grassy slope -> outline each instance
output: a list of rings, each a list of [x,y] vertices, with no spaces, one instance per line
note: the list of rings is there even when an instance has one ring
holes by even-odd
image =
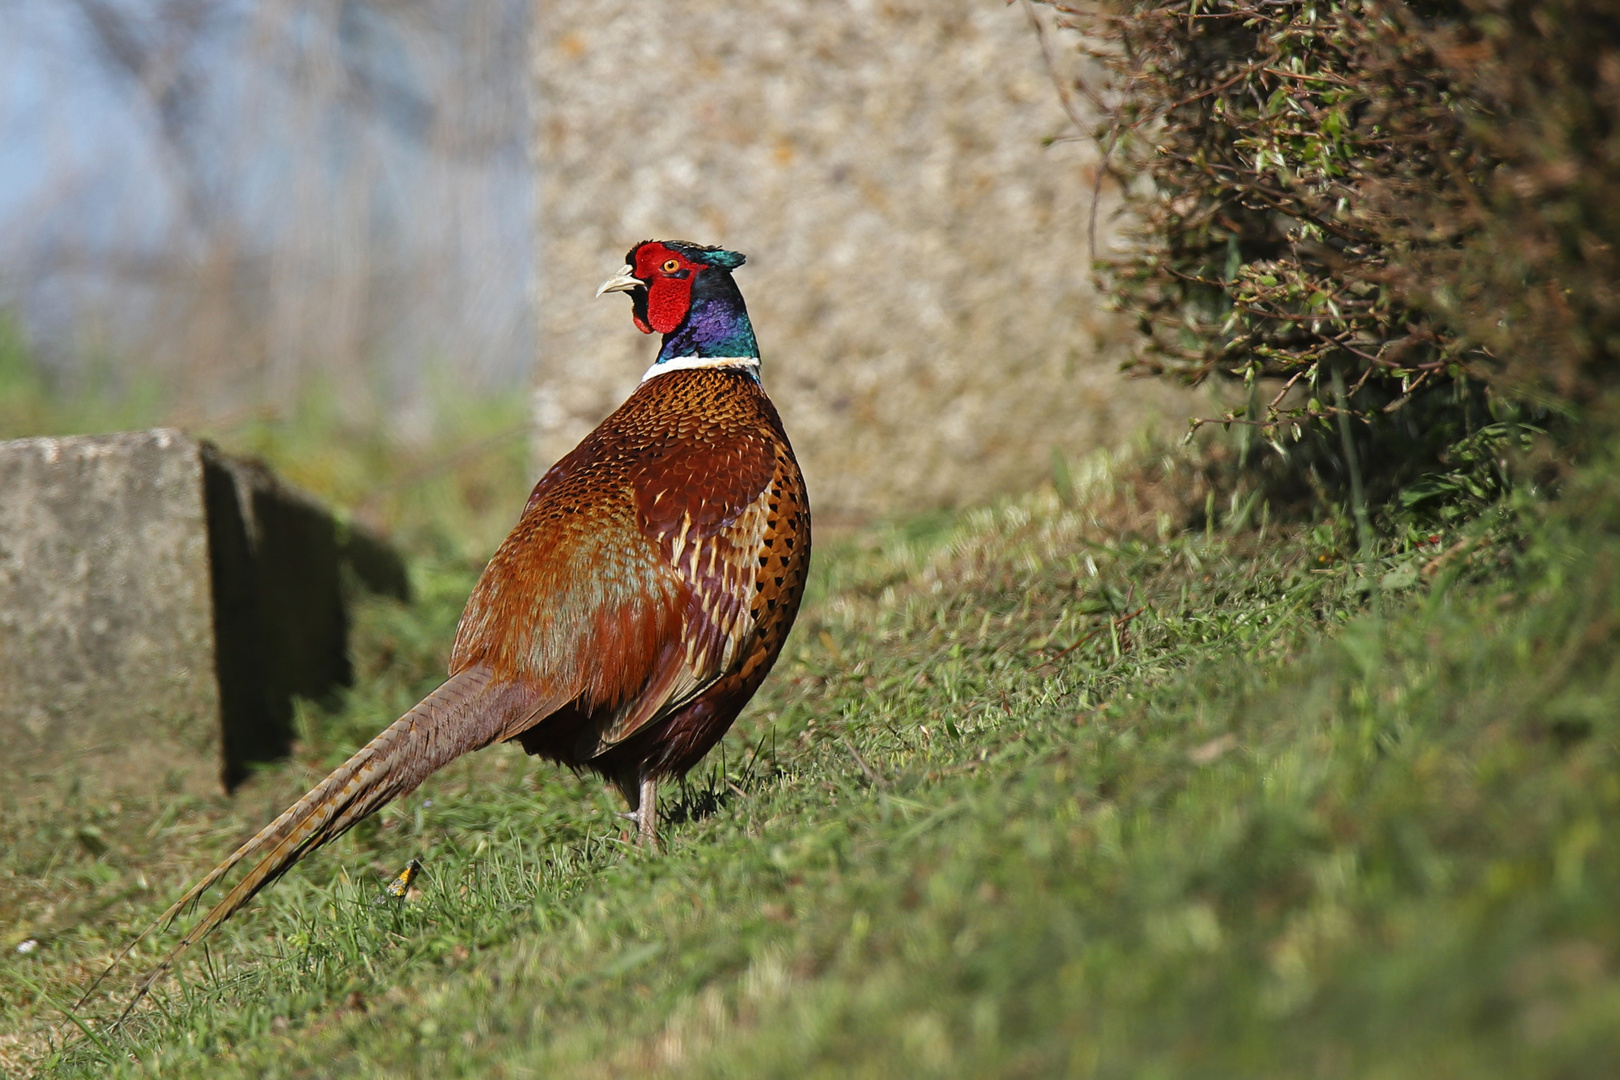
[[[86,972],[192,875],[430,683],[472,574],[464,564],[424,572],[416,609],[370,608],[362,635],[364,682],[340,716],[317,718],[300,762],[264,776],[238,805],[103,806],[81,793],[56,808],[11,808],[0,831],[0,1032],[0,1063],[49,1065],[68,1075],[262,1076],[953,1075],[1602,1076],[1620,1059],[1620,857],[1614,654],[1620,493],[1600,478],[1581,482],[1555,515],[1529,506],[1423,576],[1424,552],[1388,569],[1381,619],[1372,618],[1329,534],[1160,533],[1103,470],[1080,483],[1071,506],[1042,495],[990,512],[822,547],[812,598],[778,671],[706,775],[693,777],[659,858],[624,848],[613,798],[500,747],[460,764],[273,887],[135,1022],[92,1043],[60,1013]],[[420,896],[402,905],[374,906],[380,880],[416,854],[427,864]],[[86,1006],[89,1025],[117,1008],[104,998]],[[45,944],[23,957],[10,948],[30,934]]]

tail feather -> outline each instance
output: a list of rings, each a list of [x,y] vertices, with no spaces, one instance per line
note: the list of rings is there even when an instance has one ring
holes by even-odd
[[[547,709],[530,688],[494,682],[487,667],[477,664],[456,674],[380,734],[188,890],[112,962],[109,972],[155,927],[171,923],[189,905],[245,859],[253,868],[188,932],[140,982],[124,1016],[185,953],[311,851],[332,840],[393,799],[413,791],[427,777],[455,758],[516,734]]]

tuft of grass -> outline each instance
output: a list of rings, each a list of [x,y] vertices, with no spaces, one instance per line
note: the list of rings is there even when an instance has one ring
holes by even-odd
[[[498,747],[460,762],[263,893],[121,1029],[103,1027],[165,939],[144,942],[111,994],[72,1014],[78,987],[179,888],[433,683],[472,571],[458,560],[419,560],[416,607],[373,602],[360,626],[362,682],[336,714],[310,713],[298,761],[263,774],[238,801],[109,805],[69,789],[51,806],[7,808],[0,838],[0,1068],[74,1076],[1422,1076],[1608,1075],[1620,1049],[1620,727],[1614,640],[1620,595],[1620,485],[1608,460],[1569,481],[1559,505],[1522,500],[1430,541],[1360,565],[1344,523],[1280,530],[1235,496],[1225,514],[1186,464],[1141,456],[1074,469],[1065,487],[954,518],[856,533],[821,548],[805,613],[776,672],[724,746],[675,793],[664,855],[636,851],[609,792]],[[415,895],[378,904],[384,883],[413,857],[425,866]]]

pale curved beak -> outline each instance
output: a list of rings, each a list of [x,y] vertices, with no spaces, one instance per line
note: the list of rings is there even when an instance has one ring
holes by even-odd
[[[616,275],[603,283],[594,294],[598,298],[609,292],[628,292],[645,284],[633,275],[633,266],[625,264]]]

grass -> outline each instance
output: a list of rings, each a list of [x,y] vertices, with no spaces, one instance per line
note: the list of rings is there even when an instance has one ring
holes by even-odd
[[[822,543],[805,611],[778,669],[724,746],[674,797],[664,855],[629,848],[616,797],[501,746],[463,760],[263,893],[121,1029],[103,1027],[162,940],[145,943],[106,996],[72,1011],[84,981],[185,884],[434,683],[475,566],[447,544],[419,548],[415,607],[370,603],[356,637],[361,681],[338,713],[309,713],[297,760],[263,774],[237,800],[109,804],[67,785],[50,804],[5,807],[0,855],[0,1068],[68,1076],[1276,1076],[1610,1076],[1620,1053],[1620,783],[1614,650],[1620,586],[1620,485],[1606,461],[1569,480],[1561,502],[1507,504],[1432,544],[1389,553],[1373,573],[1342,558],[1354,545],[1343,522],[1278,530],[1248,499],[1217,499],[1184,460],[1091,461],[1056,492]],[[382,884],[414,856],[425,866],[415,895],[378,905]]]
[[[523,394],[478,393],[461,385],[447,369],[428,373],[434,416],[387,425],[375,421],[381,390],[347,396],[332,385],[312,380],[291,407],[245,409],[207,416],[184,404],[185,397],[148,374],[94,362],[76,379],[53,377],[27,349],[17,329],[0,314],[0,439],[107,432],[169,425],[213,441],[231,453],[268,460],[287,479],[434,562],[481,563],[504,536],[533,481],[528,453],[529,405]]]

